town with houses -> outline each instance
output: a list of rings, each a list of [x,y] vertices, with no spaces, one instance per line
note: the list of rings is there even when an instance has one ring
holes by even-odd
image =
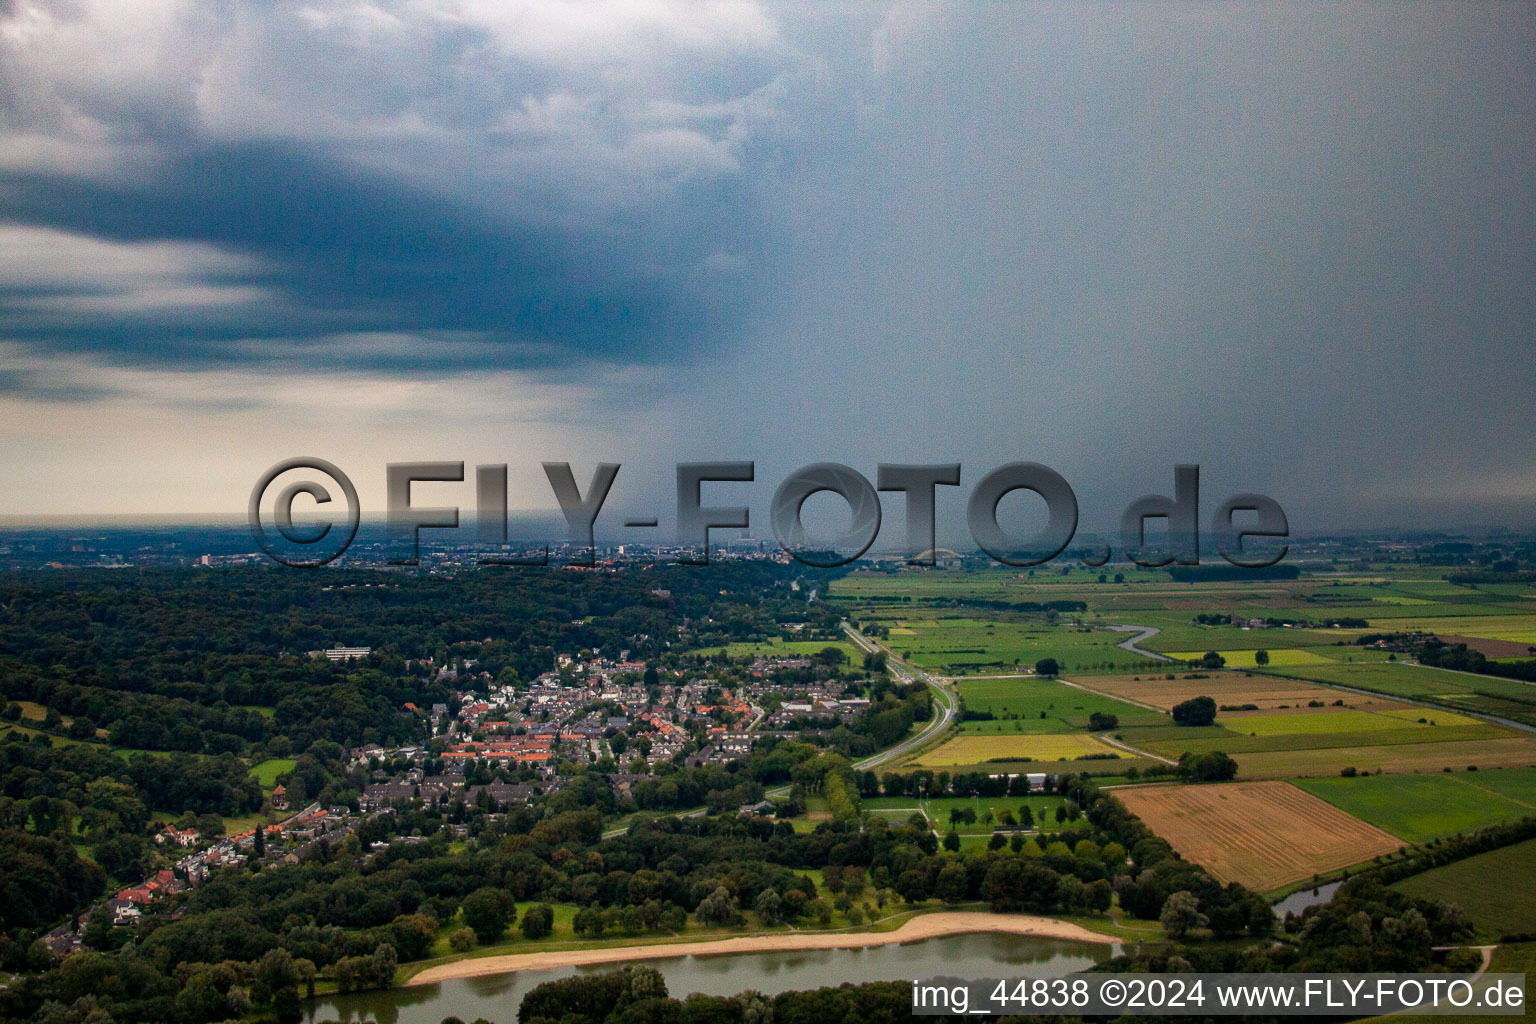
[[[757,737],[776,734],[802,737],[853,721],[870,707],[867,698],[848,695],[846,684],[811,656],[758,658],[741,670],[742,680],[728,684],[708,676],[647,683],[645,662],[596,658],[580,663],[562,654],[557,668],[522,686],[498,686],[468,658],[437,669],[440,677],[476,684],[457,693],[457,712],[441,702],[424,709],[407,702],[403,710],[425,713],[431,731],[420,743],[389,748],[370,743],[347,751],[349,765],[369,779],[353,806],[311,804],[292,809],[288,789],[279,782],[269,795],[274,821],[217,839],[170,823],[154,839],[169,866],[117,893],[43,936],[55,956],[79,951],[86,922],[104,909],[115,926],[134,925],[153,902],[197,886],[219,869],[244,867],[252,861],[298,863],[317,846],[330,846],[355,833],[363,822],[406,806],[475,806],[495,816],[565,787],[564,766],[624,765],[603,775],[619,798],[627,797],[650,763],[672,762],[692,767],[728,763],[749,755]],[[359,647],[310,652],[334,662],[366,658],[370,649]],[[484,768],[493,775],[488,782],[470,782],[471,770]],[[743,806],[742,813],[765,812],[768,803]],[[420,836],[396,840],[425,842]]]

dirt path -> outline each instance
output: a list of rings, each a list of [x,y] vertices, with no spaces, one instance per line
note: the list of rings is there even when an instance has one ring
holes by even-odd
[[[1118,740],[1114,739],[1111,733],[1106,732],[1098,735],[1097,739],[1104,743],[1135,755],[1154,759],[1169,765],[1176,765],[1180,763],[1170,758],[1137,748]]]
[[[1139,701],[1127,696],[1098,689],[1058,676],[1056,681],[1073,688],[1124,703],[1126,703],[1161,714],[1167,714],[1166,709],[1150,704]]]
[[[560,967],[701,955],[862,947],[963,934],[992,932],[1100,943],[1116,943],[1120,940],[1069,922],[1029,915],[976,912],[940,912],[914,917],[892,932],[768,934],[689,942],[517,954],[465,959],[428,968],[409,979],[407,986],[428,984],[450,979]]]

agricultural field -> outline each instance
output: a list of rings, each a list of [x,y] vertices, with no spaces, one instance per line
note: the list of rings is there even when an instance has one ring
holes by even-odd
[[[1223,785],[1127,788],[1116,790],[1116,796],[1185,858],[1202,865],[1221,881],[1239,883],[1262,893],[1400,849],[1403,841],[1285,782],[1237,782]]]
[[[981,764],[986,762],[1004,760],[1039,762],[1071,761],[1093,755],[1119,757],[1121,752],[1091,735],[1083,734],[960,735],[921,755],[910,764],[914,767],[934,768]],[[1048,771],[1056,765],[1045,765],[1035,770]]]
[[[1269,658],[1268,664],[1277,667],[1286,667],[1304,665],[1332,665],[1336,661],[1315,649],[1297,648],[1293,649],[1283,648],[1271,650],[1263,648],[1238,650],[1219,650],[1215,652],[1224,657],[1226,668],[1244,668],[1249,669],[1257,667],[1256,655],[1258,650],[1266,650]],[[1187,651],[1183,652],[1170,652],[1167,656],[1180,661],[1187,661],[1202,658],[1207,651]],[[1323,652],[1335,649],[1323,648]]]
[[[703,654],[718,655],[723,652],[725,656],[735,659],[753,657],[814,657],[829,647],[838,649],[846,656],[848,665],[861,665],[864,653],[848,642],[836,640],[812,640],[798,641],[768,640],[754,643],[734,643],[697,652]]]
[[[1054,680],[1031,676],[960,680],[957,686],[966,710],[993,714],[994,720],[965,721],[961,726],[966,733],[1015,732],[1049,733],[1088,728],[1089,716],[1095,713],[1115,715],[1121,725],[1158,724],[1166,719],[1162,714]]]
[[[1144,669],[1154,663],[1117,646],[1125,636],[1105,629],[1075,628],[1063,622],[1051,623],[1043,617],[994,616],[985,618],[966,615],[900,611],[900,618],[883,618],[879,608],[866,611],[864,622],[877,624],[889,630],[886,640],[892,650],[913,664],[940,675],[953,676],[1004,674],[1032,668],[1041,658],[1056,658],[1065,671],[1103,671]]]
[[[854,608],[861,623],[884,626],[890,647],[936,675],[953,677],[967,711],[992,713],[992,720],[961,722],[958,737],[919,758],[924,765],[987,764],[992,770],[1026,770],[1065,756],[1086,770],[1120,773],[1191,753],[1224,752],[1237,759],[1240,779],[1339,778],[1341,771],[1440,774],[1444,768],[1536,766],[1536,737],[1510,725],[1536,722],[1536,684],[1424,667],[1355,641],[1366,633],[1411,629],[1512,643],[1536,634],[1536,602],[1526,586],[1469,587],[1450,583],[1434,569],[1343,572],[1284,581],[1180,583],[1159,569],[1097,574],[1074,568],[1065,573],[993,567],[983,571],[943,570],[920,573],[860,572],[834,583],[830,597]],[[1153,664],[1114,646],[1128,637],[1105,628],[1116,623],[1159,629],[1141,645],[1183,660],[1215,650],[1228,661],[1224,671],[1198,671],[1169,662]],[[1079,734],[1094,711],[1117,716],[1118,759],[1081,760],[1093,747]],[[1196,696],[1210,696],[1220,708],[1215,726],[1198,730],[1173,725],[1166,712]],[[1058,681],[1011,673],[1011,665],[1031,666],[1040,657],[1055,657],[1064,669]],[[1083,611],[1043,611],[1052,602],[1082,602]],[[1363,620],[1345,628],[1321,625],[1343,619]],[[1254,654],[1262,648],[1270,657],[1261,669]]]
[[[1281,670],[1288,676],[1359,688],[1394,696],[1426,701],[1471,712],[1493,715],[1536,726],[1536,685],[1515,680],[1399,663],[1295,667]]]
[[[1227,729],[1217,725],[1212,732],[1200,732],[1182,727],[1172,727],[1163,731],[1137,730],[1137,740],[1126,734],[1125,740],[1137,747],[1172,759],[1185,752],[1200,754],[1219,750],[1229,754],[1386,747],[1518,738],[1518,734],[1498,727],[1486,725],[1439,727],[1427,732],[1425,727],[1405,724],[1400,728],[1344,733],[1322,733],[1292,732],[1269,735],[1252,735],[1231,731],[1242,727],[1239,719],[1231,719]]]
[[[1297,786],[1346,812],[1410,842],[1420,842],[1536,815],[1536,768],[1412,775],[1389,775],[1349,778],[1336,777],[1296,780]]]
[[[1536,738],[1513,736],[1503,739],[1324,748],[1261,752],[1235,753],[1240,778],[1283,779],[1338,775],[1348,767],[1362,772],[1413,773],[1418,772],[1461,771],[1473,765],[1480,769],[1536,766]]]
[[[1223,724],[1230,730],[1251,735],[1268,736],[1295,734],[1321,735],[1407,730],[1418,732],[1437,727],[1442,716],[1448,725],[1483,726],[1479,721],[1450,713],[1439,714],[1429,710],[1420,711],[1417,718],[1410,717],[1415,708],[1391,709],[1381,712],[1330,708],[1313,710],[1295,710],[1288,713],[1235,713],[1224,717]],[[1429,716],[1435,716],[1435,726],[1428,723]]]
[[[1393,887],[1419,898],[1443,900],[1460,907],[1472,920],[1480,940],[1494,943],[1504,934],[1536,932],[1536,900],[1511,898],[1510,880],[1536,878],[1536,839],[1488,852],[1405,879]]]
[[[1204,678],[1195,678],[1191,673],[1173,673],[1177,678],[1167,679],[1165,674],[1134,676],[1072,676],[1072,681],[1085,688],[1125,700],[1152,706],[1166,711],[1178,704],[1197,696],[1210,696],[1221,706],[1240,706],[1252,704],[1261,709],[1303,707],[1313,700],[1329,704],[1339,699],[1351,704],[1361,704],[1362,698],[1310,682],[1229,672],[1200,673]]]

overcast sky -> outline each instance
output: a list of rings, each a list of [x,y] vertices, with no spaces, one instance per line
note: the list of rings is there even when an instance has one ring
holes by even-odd
[[[205,3],[0,0],[0,513],[240,513],[257,475],[282,457],[317,454],[348,470],[369,510],[383,507],[384,463],[418,458],[510,463],[513,507],[554,508],[539,460],[571,461],[583,487],[597,460],[622,462],[612,506],[669,517],[674,462],[690,458],[756,459],[759,483],[738,489],[764,530],[772,487],[803,463],[962,462],[962,487],[940,498],[950,514],[985,471],[1005,461],[1038,460],[1068,478],[1093,528],[1143,492],[1170,491],[1176,461],[1203,465],[1207,509],[1235,490],[1273,495],[1303,532],[1373,525],[1531,524],[1536,510],[1536,14],[1532,4],[878,4],[405,2]],[[421,491],[442,503],[473,504],[469,484]]]

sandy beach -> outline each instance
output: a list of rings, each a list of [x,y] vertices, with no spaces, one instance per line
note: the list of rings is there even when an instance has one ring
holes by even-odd
[[[669,958],[696,955],[848,948],[905,942],[961,934],[992,932],[1109,944],[1120,940],[1065,921],[1029,915],[976,912],[942,912],[917,916],[891,932],[828,933],[796,932],[677,943],[544,952],[470,958],[428,968],[413,976],[405,985],[422,985],[452,979],[569,966]]]

